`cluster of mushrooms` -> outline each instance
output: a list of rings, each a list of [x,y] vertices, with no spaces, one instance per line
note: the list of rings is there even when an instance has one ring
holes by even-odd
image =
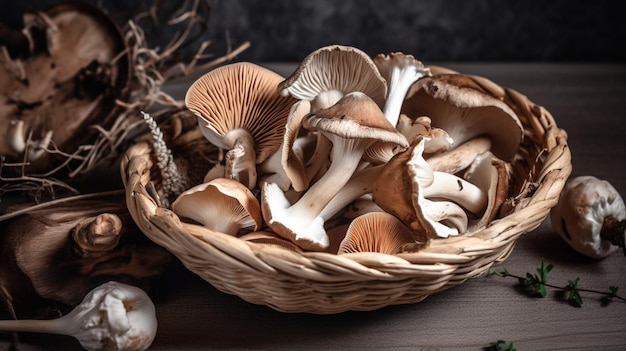
[[[489,94],[467,76],[425,66],[411,55],[396,53],[371,57],[355,47],[333,45],[318,49],[307,56],[292,75],[285,78],[274,72],[250,62],[232,63],[210,71],[193,83],[185,97],[186,106],[197,116],[200,130],[209,142],[224,151],[224,159],[209,171],[201,184],[194,185],[177,196],[171,207],[182,220],[206,227],[210,231],[238,236],[245,240],[273,243],[298,250],[340,253],[359,251],[393,253],[421,250],[432,239],[460,235],[482,228],[495,218],[509,191],[510,163],[518,149],[524,132],[520,121],[507,104]]]

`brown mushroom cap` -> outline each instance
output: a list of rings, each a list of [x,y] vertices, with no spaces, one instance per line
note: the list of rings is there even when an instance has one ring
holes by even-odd
[[[345,237],[338,250],[338,254],[357,252],[374,252],[386,254],[396,254],[402,251],[403,246],[407,244],[413,244],[416,242],[412,233],[403,223],[394,216],[385,212],[371,212],[360,216],[353,220],[349,226]],[[425,236],[420,243],[425,244],[428,240]]]
[[[346,95],[334,105],[330,107],[310,114],[303,122],[303,126],[308,129],[321,131],[323,133],[337,135],[343,138],[350,139],[368,139],[391,144],[390,147],[400,146],[404,148],[408,147],[408,142],[404,136],[396,130],[394,126],[390,124],[376,103],[368,96],[361,92],[353,92]]]
[[[445,130],[454,141],[455,145],[459,145],[472,138],[485,135],[492,139],[492,152],[498,157],[507,162],[511,160],[516,153],[522,140],[524,131],[520,121],[510,107],[502,101],[488,94],[468,76],[457,74],[442,74],[434,76],[422,78],[413,85],[408,97],[405,101],[402,112],[410,117],[429,116],[432,122],[432,126]]]
[[[29,12],[24,15],[25,28],[23,32],[29,43],[29,51],[14,59],[8,56],[7,51],[0,52],[0,93],[6,97],[0,104],[0,155],[22,160],[21,151],[11,147],[9,137],[4,134],[15,120],[23,121],[24,133],[19,137],[26,138],[30,134],[33,141],[50,139],[58,149],[68,153],[75,152],[77,148],[94,140],[98,132],[86,127],[96,124],[105,128],[109,128],[117,116],[116,99],[125,99],[129,91],[130,64],[127,55],[122,54],[126,49],[126,42],[120,30],[110,17],[95,6],[77,2],[57,4],[43,12]],[[55,159],[44,152],[39,158],[30,160],[27,170],[31,172],[38,172],[60,163],[63,159]]]
[[[238,181],[228,178],[215,178],[209,182],[197,185],[179,195],[177,199],[172,203],[172,210],[180,217],[191,219],[214,231],[232,235],[236,235],[241,232],[258,230],[262,222],[260,204],[249,189]]]
[[[351,92],[360,91],[372,98],[379,106],[383,106],[387,92],[387,82],[380,74],[372,59],[364,52],[354,47],[338,45],[333,45],[320,48],[309,54],[300,64],[296,71],[279,85],[278,89],[282,95],[291,95],[298,99],[311,101],[317,98],[324,91],[337,91],[336,99]],[[321,108],[329,107],[335,101],[332,101]]]
[[[246,62],[240,62],[223,66],[210,71],[194,82],[188,90],[185,99],[186,106],[198,116],[201,128],[206,137],[216,146],[226,149],[232,148],[223,139],[229,131],[240,129],[247,131],[252,137],[255,143],[256,155],[256,163],[260,163],[277,151],[281,144],[288,115],[291,107],[296,102],[293,98],[280,96],[275,89],[284,78],[272,71],[252,63]]]

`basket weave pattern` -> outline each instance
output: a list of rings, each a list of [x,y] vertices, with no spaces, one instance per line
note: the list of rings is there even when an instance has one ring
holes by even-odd
[[[236,295],[251,303],[266,305],[279,311],[329,314],[352,310],[375,310],[389,305],[419,302],[430,295],[462,283],[468,279],[482,275],[492,266],[506,259],[520,236],[538,227],[558,200],[559,194],[571,172],[571,157],[565,132],[558,128],[551,114],[542,107],[534,104],[523,95],[511,89],[501,87],[485,78],[474,76],[470,77],[492,95],[504,101],[518,116],[525,130],[524,140],[512,165],[511,196],[498,218],[482,229],[456,237],[432,240],[428,247],[418,252],[393,255],[370,253],[355,253],[338,255],[316,252],[295,252],[280,247],[249,242],[228,235],[203,232],[201,228],[184,223],[171,211],[158,205],[154,197],[150,195],[148,184],[152,182],[158,191],[159,183],[152,146],[149,142],[138,142],[128,150],[121,164],[121,171],[126,190],[127,206],[136,223],[151,240],[166,248],[179,258],[187,268],[223,292]]]

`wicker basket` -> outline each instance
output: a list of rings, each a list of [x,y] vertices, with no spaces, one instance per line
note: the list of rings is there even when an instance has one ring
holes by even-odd
[[[168,209],[159,206],[150,191],[152,184],[159,191],[160,184],[151,142],[139,142],[128,150],[121,165],[121,171],[127,193],[127,205],[136,223],[150,239],[166,248],[179,258],[187,268],[223,292],[236,295],[251,303],[266,305],[279,311],[329,314],[352,310],[375,310],[389,305],[415,303],[434,293],[445,290],[484,273],[493,265],[507,259],[519,237],[539,226],[557,201],[561,190],[571,171],[571,157],[566,140],[566,133],[557,127],[551,114],[516,91],[501,87],[482,77],[472,76],[475,81],[491,94],[501,99],[517,113],[525,130],[525,137],[512,168],[511,191],[517,195],[508,202],[504,215],[493,221],[484,229],[447,239],[436,239],[425,249],[416,253],[392,255],[368,253],[338,255],[315,252],[296,252],[276,246],[251,243],[232,236],[185,232],[178,217]],[[192,124],[186,138],[203,146],[201,133],[196,133]]]

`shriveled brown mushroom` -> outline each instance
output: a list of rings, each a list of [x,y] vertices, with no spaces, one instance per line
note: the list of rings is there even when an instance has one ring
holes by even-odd
[[[185,99],[186,106],[197,115],[201,131],[210,142],[223,149],[232,150],[228,156],[232,162],[226,171],[228,177],[238,180],[251,189],[256,188],[256,165],[264,161],[278,150],[282,142],[286,122],[291,106],[297,101],[290,97],[281,97],[275,89],[284,78],[274,72],[250,62],[240,62],[226,65],[210,71],[194,82],[188,90]]]
[[[79,200],[69,204],[54,206],[32,211],[1,223],[0,228],[0,280],[11,296],[16,310],[31,313],[37,308],[45,306],[50,301],[70,305],[76,305],[87,292],[99,284],[114,278],[118,281],[140,286],[146,290],[151,291],[152,280],[160,275],[172,260],[172,255],[144,236],[134,224],[121,196],[108,199]]]
[[[116,99],[123,99],[127,96],[130,73],[129,61],[126,52],[126,42],[119,29],[109,16],[92,4],[67,2],[59,4],[40,12],[28,12],[24,14],[24,29],[18,39],[24,43],[18,55],[12,57],[4,46],[0,50],[0,92],[5,98],[0,103],[0,154],[11,160],[23,161],[27,157],[26,172],[32,173],[50,170],[65,159],[55,158],[52,151],[56,148],[66,153],[73,153],[82,145],[95,138],[97,131],[86,127],[97,124],[107,129],[117,116]],[[16,123],[22,123],[20,131],[8,127]],[[20,142],[23,148],[15,148]],[[10,36],[13,32],[2,32]]]

